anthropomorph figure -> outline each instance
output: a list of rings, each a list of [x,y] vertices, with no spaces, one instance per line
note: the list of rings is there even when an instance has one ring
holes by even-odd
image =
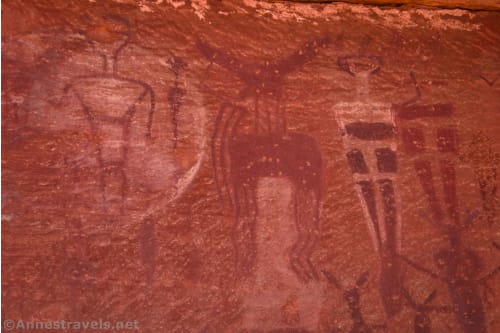
[[[482,261],[478,254],[467,246],[464,242],[462,237],[463,231],[469,222],[458,225],[450,223],[446,224],[432,219],[429,221],[448,238],[449,246],[445,246],[441,248],[433,254],[433,258],[438,271],[434,272],[430,269],[426,268],[406,257],[402,257],[410,266],[426,274],[432,278],[441,281],[447,285],[448,293],[453,305],[453,312],[456,316],[461,326],[464,333],[487,333],[487,322],[480,290],[481,285],[486,286],[487,281],[492,278],[500,272],[500,266],[480,277],[480,273],[483,267]]]
[[[256,253],[256,222],[258,214],[256,192],[258,181],[264,177],[284,177],[292,182],[294,190],[293,201],[295,220],[298,237],[289,254],[290,266],[300,279],[305,281],[319,277],[309,259],[319,238],[319,207],[322,165],[321,154],[315,140],[308,135],[288,132],[285,114],[281,104],[286,76],[293,71],[298,70],[313,58],[321,47],[329,42],[329,38],[320,38],[304,44],[301,48],[284,59],[276,62],[258,63],[236,58],[202,41],[198,41],[197,45],[200,53],[210,61],[234,73],[243,84],[239,97],[234,103],[226,103],[221,106],[216,121],[212,144],[212,162],[219,194],[228,198],[234,213],[233,242],[236,254],[236,263],[238,270],[246,275],[254,268]]]
[[[102,203],[107,212],[115,214],[123,212],[128,190],[127,166],[131,155],[136,151],[142,149],[151,136],[153,115],[155,108],[155,97],[152,87],[141,81],[119,75],[119,56],[122,50],[128,45],[131,38],[130,24],[124,19],[118,16],[108,15],[99,22],[89,27],[85,33],[96,53],[101,56],[101,70],[97,73],[77,77],[65,87],[65,92],[74,94],[79,102],[81,110],[84,114],[96,142],[96,155],[100,171],[100,187],[102,198]]]
[[[399,260],[397,255],[401,245],[401,217],[397,189],[397,158],[396,151],[397,145],[394,119],[390,103],[373,102],[370,94],[369,77],[380,70],[382,63],[380,58],[373,56],[356,55],[338,58],[339,68],[356,79],[355,101],[351,102],[339,102],[333,107],[340,130],[348,164],[351,170],[355,187],[364,211],[368,229],[371,235],[375,250],[379,257],[381,269],[380,280],[380,292],[386,314],[390,317],[400,311],[400,292],[401,274]]]
[[[399,130],[401,134],[402,147],[405,152],[413,161],[416,176],[427,199],[434,221],[441,223],[446,221],[457,224],[459,219],[456,183],[456,170],[455,166],[458,150],[457,132],[452,119],[454,108],[450,103],[421,103],[421,86],[417,81],[414,73],[410,73],[416,90],[416,96],[408,101],[394,106]],[[424,120],[432,121],[434,126],[422,126]],[[440,183],[433,178],[439,174]],[[429,157],[428,152],[433,152],[433,158]],[[443,188],[440,196],[439,188]]]

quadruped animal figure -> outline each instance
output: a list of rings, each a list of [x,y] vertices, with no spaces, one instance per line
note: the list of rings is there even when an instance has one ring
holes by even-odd
[[[446,306],[435,306],[429,305],[435,298],[438,292],[435,290],[428,295],[422,303],[417,303],[407,290],[402,286],[402,293],[406,299],[411,308],[415,309],[414,326],[414,333],[431,333],[431,318],[429,314],[432,312],[450,313],[453,312],[453,308]]]
[[[362,314],[360,302],[361,300],[361,288],[368,282],[369,271],[362,273],[357,279],[354,286],[348,289],[344,288],[340,282],[336,279],[334,275],[324,269],[322,272],[329,282],[335,286],[339,291],[343,292],[343,297],[349,309],[353,323],[353,325],[349,331],[351,333],[370,333],[379,330],[385,330],[386,326],[385,324],[367,324]]]
[[[319,207],[321,192],[322,160],[320,150],[315,140],[307,134],[288,132],[285,113],[281,105],[286,75],[299,69],[314,58],[320,48],[330,43],[328,36],[309,41],[285,59],[273,63],[267,62],[263,64],[236,58],[200,40],[197,43],[198,51],[211,62],[235,74],[244,85],[237,101],[222,103],[216,119],[212,139],[212,157],[214,176],[219,195],[232,208],[234,219],[232,237],[235,253],[236,268],[243,276],[251,273],[256,257],[256,224],[258,213],[258,206],[256,192],[259,180],[264,177],[287,177],[293,185],[293,202],[295,221],[298,237],[289,253],[290,267],[302,281],[306,281],[318,278],[318,274],[310,261],[310,257],[319,238]],[[253,108],[249,109],[244,103],[249,101]]]

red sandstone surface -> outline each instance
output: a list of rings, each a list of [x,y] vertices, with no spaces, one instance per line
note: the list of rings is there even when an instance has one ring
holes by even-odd
[[[306,4],[247,1],[12,1],[2,3],[2,321],[136,321],[138,326],[121,332],[500,332],[500,239],[497,195],[500,127],[500,13],[418,8],[383,8],[344,4]]]

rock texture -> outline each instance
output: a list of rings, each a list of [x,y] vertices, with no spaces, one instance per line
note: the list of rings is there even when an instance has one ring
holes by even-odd
[[[500,331],[498,179],[500,124],[500,13],[421,8],[389,8],[340,3],[310,4],[246,1],[7,1],[3,2],[2,43],[2,230],[2,319],[18,321],[137,321],[139,332],[493,332]]]
[[[309,3],[329,3],[340,2],[357,4],[385,6],[421,6],[442,8],[457,9],[482,10],[500,10],[500,3],[495,0],[399,0],[345,0],[341,1],[331,0],[291,0],[292,2]],[[265,0],[271,2],[280,2],[280,0]]]

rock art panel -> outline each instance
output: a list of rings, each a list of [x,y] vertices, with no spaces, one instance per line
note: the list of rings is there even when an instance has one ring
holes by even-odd
[[[500,41],[498,12],[369,6],[341,3],[286,3],[254,1],[9,0],[2,3],[2,315],[4,330],[6,321],[137,321],[137,332],[271,333],[288,332],[500,332],[498,205],[499,105]]]

